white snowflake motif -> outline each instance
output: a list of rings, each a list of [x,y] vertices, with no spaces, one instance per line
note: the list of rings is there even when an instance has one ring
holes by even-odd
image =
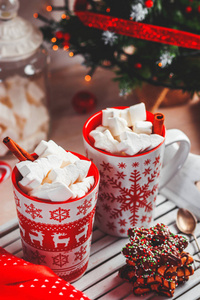
[[[175,56],[174,54],[170,54],[169,52],[165,52],[161,54],[160,59],[161,60],[157,61],[158,65],[162,68],[165,68],[166,66],[171,64],[173,59]]]
[[[78,211],[79,210],[77,214],[78,215],[82,213],[84,216],[88,211],[89,209],[92,205],[91,201],[92,199],[88,200],[85,200],[83,204],[83,205],[77,207]]]
[[[139,4],[135,4],[131,6],[131,12],[130,17],[131,19],[136,21],[136,22],[144,20],[146,15],[148,14],[148,11],[146,7],[145,9],[141,3],[137,3]]]
[[[66,219],[70,217],[69,213],[70,209],[63,209],[59,207],[59,208],[53,211],[50,211],[51,217],[49,218],[60,222],[61,222]]]
[[[117,37],[114,32],[108,31],[104,31],[102,34],[102,38],[104,42],[106,45],[108,44],[112,46],[113,46],[114,43],[117,38]]]

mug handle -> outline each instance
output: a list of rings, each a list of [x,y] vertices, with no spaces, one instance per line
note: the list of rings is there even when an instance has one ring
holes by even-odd
[[[7,179],[8,179],[11,173],[11,169],[10,165],[9,165],[6,163],[2,161],[0,161],[0,183],[1,183]]]
[[[168,162],[164,165],[161,171],[161,174],[159,186],[159,190],[163,188],[172,178],[178,171],[183,165],[187,158],[189,154],[190,150],[190,145],[191,147],[190,141],[188,138],[181,130],[177,129],[171,129],[166,131],[165,148],[166,146],[166,148],[172,144],[177,143],[179,143],[179,146],[175,152],[175,153],[172,158],[170,158]]]

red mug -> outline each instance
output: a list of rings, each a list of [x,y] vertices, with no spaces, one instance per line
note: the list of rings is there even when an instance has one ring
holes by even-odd
[[[22,178],[16,166],[12,173],[12,180],[15,200],[20,230],[24,259],[34,263],[48,266],[60,277],[71,283],[80,278],[86,271],[89,259],[92,233],[96,205],[99,183],[99,173],[97,168],[92,162],[88,176],[94,176],[94,185],[90,191],[83,197],[69,200],[62,202],[52,202],[48,200],[38,199],[27,195],[18,187],[18,181]],[[87,158],[79,154],[71,152],[81,159],[88,160]]]
[[[184,163],[190,151],[190,142],[186,135],[180,130],[174,129],[166,131],[164,125],[162,135],[164,138],[163,142],[152,150],[132,156],[125,156],[112,154],[94,147],[93,139],[88,134],[102,123],[102,111],[100,111],[90,117],[85,123],[83,127],[83,139],[87,157],[94,162],[99,170],[101,179],[99,189],[99,194],[97,204],[95,222],[99,229],[111,235],[123,237],[127,237],[127,230],[131,227],[141,227],[139,226],[151,227],[154,216],[154,210],[158,189],[163,187],[176,173]],[[179,147],[174,157],[162,168],[162,164],[164,156],[164,152],[167,151],[166,146],[180,141]],[[147,111],[147,121],[153,122],[154,115]],[[128,107],[114,107],[117,109],[123,109]]]

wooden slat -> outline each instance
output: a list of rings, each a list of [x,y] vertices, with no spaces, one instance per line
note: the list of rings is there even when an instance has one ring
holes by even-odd
[[[100,251],[91,256],[89,260],[88,269],[89,270],[94,268],[106,261],[110,258],[121,253],[121,250],[125,245],[128,241],[127,237],[126,239],[121,239],[110,245],[106,247]],[[124,260],[125,262],[125,257]]]
[[[15,219],[13,219],[6,223],[0,226],[0,237],[1,237],[14,229],[16,229],[18,226],[18,221],[16,217]]]
[[[156,200],[156,206],[160,205],[161,204],[167,200],[166,197],[160,194],[158,194]]]
[[[1,247],[5,247],[14,241],[20,239],[20,233],[19,228],[16,229],[10,232],[6,235],[3,236],[0,241],[0,245]]]
[[[93,269],[93,270],[87,273],[80,279],[74,283],[73,284],[75,287],[81,290],[84,290],[88,288],[97,282],[103,279],[116,271],[122,266],[124,265],[124,257],[120,254],[112,258],[103,264],[98,267],[98,271],[97,269]]]
[[[163,203],[157,207],[156,206],[155,215],[155,219],[164,215],[175,208],[177,206],[171,201],[167,201]]]
[[[107,235],[105,236],[101,239],[96,242],[93,243],[92,246],[90,255],[92,255],[97,252],[109,245],[113,243],[119,239],[119,237],[116,237]]]
[[[109,292],[110,295],[109,291],[119,286],[123,286],[124,287],[123,290],[124,290],[123,295],[131,292],[131,289],[130,284],[126,283],[118,276],[118,272],[116,272],[111,275],[105,278],[96,284],[89,288],[84,291],[84,292],[89,298],[94,299],[101,297],[100,299],[105,299],[104,298],[102,295],[106,294],[105,298],[107,296]]]

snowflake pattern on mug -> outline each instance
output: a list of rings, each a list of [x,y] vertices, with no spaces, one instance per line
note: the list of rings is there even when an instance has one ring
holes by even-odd
[[[100,172],[104,174],[100,184],[99,199],[97,205],[96,217],[97,223],[102,223],[106,215],[107,223],[106,221],[104,226],[112,235],[118,230],[122,235],[126,234],[127,226],[130,227],[137,226],[138,224],[145,225],[149,224],[152,220],[152,212],[155,203],[158,186],[158,179],[160,174],[161,164],[161,158],[159,154],[152,159],[147,159],[142,162],[140,161],[136,161],[131,164],[131,170],[129,174],[126,168],[127,166],[124,162],[119,162],[115,167],[103,160],[100,164]]]

